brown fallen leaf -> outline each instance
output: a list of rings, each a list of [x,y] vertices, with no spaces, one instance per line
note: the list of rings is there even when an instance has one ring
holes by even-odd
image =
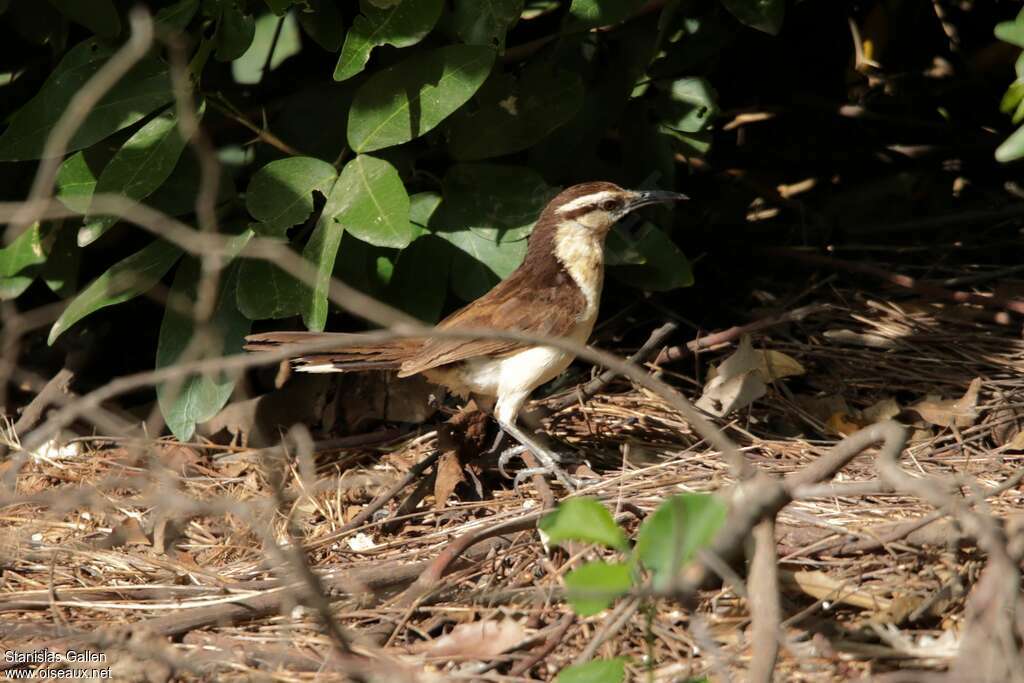
[[[527,634],[522,624],[511,619],[505,619],[500,621],[487,620],[457,625],[449,633],[434,639],[413,645],[410,651],[434,657],[461,657],[475,659],[483,659],[496,656],[523,641]]]
[[[972,381],[964,395],[959,399],[943,399],[931,396],[909,407],[917,413],[927,422],[933,425],[944,427],[955,426],[961,428],[971,426],[978,418],[977,402],[982,382],[981,378],[977,377]]]
[[[439,510],[444,509],[448,499],[454,491],[458,484],[464,481],[465,477],[462,465],[455,451],[447,451],[438,459],[434,488],[434,509]]]
[[[762,358],[752,347],[749,335],[745,335],[741,340],[738,349],[709,374],[709,379],[701,396],[696,403],[697,407],[709,413],[720,417],[749,405],[767,392],[767,387],[759,372]]]

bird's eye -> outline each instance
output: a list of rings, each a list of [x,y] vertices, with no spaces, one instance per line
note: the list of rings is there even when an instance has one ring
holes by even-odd
[[[610,212],[614,210],[618,207],[618,201],[611,199],[601,202],[600,207],[602,210]]]

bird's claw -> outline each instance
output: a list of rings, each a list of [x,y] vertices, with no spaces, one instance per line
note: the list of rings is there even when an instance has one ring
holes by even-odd
[[[563,458],[558,454],[550,451],[542,452],[535,452],[524,446],[515,446],[502,452],[498,460],[498,470],[506,478],[513,479],[513,487],[518,488],[519,484],[527,478],[536,474],[553,476],[563,483],[569,490],[576,490],[581,486],[581,481],[565,472],[560,466]],[[537,467],[528,467],[518,471],[514,477],[510,476],[506,469],[506,467],[513,457],[519,457],[528,452],[532,452],[541,464]]]

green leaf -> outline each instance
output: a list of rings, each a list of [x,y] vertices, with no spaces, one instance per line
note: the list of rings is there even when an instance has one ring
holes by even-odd
[[[453,28],[460,39],[467,44],[486,45],[503,52],[505,47],[505,40],[507,32],[519,19],[523,9],[524,0],[455,0],[451,20]]]
[[[652,291],[665,291],[693,285],[693,276],[689,262],[664,231],[649,223],[644,223],[631,246],[642,256],[643,265],[629,265],[616,267],[612,272],[619,280],[636,288]]]
[[[785,0],[722,0],[722,3],[733,16],[743,24],[771,35],[777,35],[781,29],[785,12]]]
[[[585,663],[564,668],[557,676],[556,683],[623,683],[625,679],[625,665],[628,659],[620,657],[609,660],[596,660]]]
[[[367,155],[359,155],[346,165],[331,193],[330,216],[343,225],[350,234],[375,246],[395,248],[403,248],[413,240],[413,231],[408,219],[410,210],[409,198],[396,169],[387,162]]]
[[[200,185],[202,181],[199,165],[196,155],[191,153],[184,153],[179,159],[178,163],[166,181],[145,200],[146,204],[172,216],[194,213]],[[235,199],[237,192],[228,165],[221,165],[216,202],[218,206]]]
[[[428,234],[420,237],[399,253],[389,285],[388,299],[402,310],[427,323],[435,323],[440,319],[447,293],[448,274],[451,266],[452,254],[451,248],[444,240]]]
[[[671,102],[666,111],[662,112],[662,120],[664,125],[674,130],[689,133],[704,131],[718,111],[715,91],[704,78],[683,78],[673,82],[670,96]]]
[[[1019,15],[1015,20],[1002,22],[998,23],[994,29],[994,35],[998,39],[1024,49],[1024,22]]]
[[[324,49],[332,53],[337,52],[342,43],[344,29],[342,15],[333,0],[305,0],[304,6],[298,9],[298,21],[307,34]]]
[[[462,45],[451,45],[422,53],[373,75],[357,91],[349,114],[348,125],[348,138],[351,148],[360,153],[368,152],[403,143],[425,134],[469,100],[487,77],[495,57],[494,51],[486,47]]]
[[[188,25],[194,17],[199,8],[200,0],[177,0],[179,1],[162,8],[157,12],[154,18],[155,23],[168,29],[179,31],[183,31]]]
[[[363,0],[360,4],[361,14],[355,18],[353,25],[348,32],[334,74],[335,81],[343,81],[361,72],[368,61],[372,50],[376,47],[387,44],[399,48],[411,46],[419,42],[431,31],[441,12],[442,0],[407,0],[382,7]]]
[[[444,199],[429,218],[430,225],[437,236],[448,241],[458,249],[451,271],[453,289],[457,296],[468,301],[479,297],[519,266],[525,256],[527,245],[525,238],[532,230],[539,213],[557,190],[547,185],[539,174],[527,168],[486,164],[460,164],[452,167],[445,176],[443,183]]]
[[[303,253],[317,267],[317,278],[303,310],[304,322],[309,330],[323,331],[328,310],[327,292],[343,231],[374,246],[398,248],[406,247],[413,240],[413,231],[409,219],[409,199],[396,170],[387,162],[361,154],[346,165],[331,191],[316,227]]]
[[[40,268],[40,274],[48,288],[60,297],[66,297],[71,295],[77,287],[82,251],[78,247],[76,241],[76,231],[72,225],[66,223],[57,230],[53,244],[50,248],[46,261]]]
[[[258,170],[253,176],[246,191],[246,205],[249,213],[261,223],[254,227],[257,233],[264,236],[283,238],[289,228],[308,219],[314,208],[313,192],[317,191],[326,196],[337,178],[336,170],[327,162],[310,157],[290,157],[271,162]]]
[[[452,119],[450,145],[451,154],[459,160],[475,160],[498,156],[529,148],[571,119],[582,105],[584,92],[582,82],[575,72],[557,69],[543,62],[527,66],[518,80],[509,76],[491,77],[483,87],[477,98],[481,105],[473,112],[456,114]]]
[[[396,250],[385,248],[375,247],[348,234],[344,234],[337,254],[333,276],[373,297],[382,299],[386,298],[397,255]]]
[[[13,115],[8,128],[0,138],[0,161],[16,161],[40,158],[47,138],[72,98],[114,52],[114,48],[94,39],[89,39],[70,49],[36,95]],[[144,59],[107,93],[85,118],[70,140],[67,151],[73,152],[93,144],[113,133],[137,122],[158,108],[172,101],[173,95],[167,66],[156,57],[152,56]]]
[[[270,55],[268,70],[272,71],[288,58],[298,53],[301,49],[301,41],[297,22],[293,14],[289,14],[282,18],[268,13],[256,19],[253,39],[245,53],[231,63],[231,69],[235,82],[242,84],[258,84],[263,76],[263,70]],[[279,23],[281,23],[281,29],[275,45],[274,38]],[[269,52],[273,46],[274,51],[272,57]]]
[[[303,311],[305,298],[303,284],[271,262],[265,260],[245,259],[240,264],[239,280],[242,285],[237,289],[236,300],[239,311],[251,320],[274,319],[294,316]]]
[[[643,4],[643,0],[573,0],[570,9],[570,14],[577,24],[581,24],[588,27],[603,26],[619,23],[633,14]]]
[[[193,436],[195,425],[213,417],[227,402],[234,388],[235,379],[224,372],[199,375],[191,375],[182,382],[159,384],[156,389],[161,412],[169,428],[178,440],[187,441]],[[214,311],[208,322],[211,334],[204,339],[204,346],[198,355],[194,349],[188,360],[219,357],[241,351],[245,336],[250,330],[251,322],[237,310],[235,299],[238,282],[238,265],[233,263],[223,271]],[[182,360],[195,332],[193,317],[168,304],[161,324],[156,355],[156,369],[170,367]],[[196,302],[200,272],[199,261],[188,257],[178,268],[170,293],[182,307]],[[246,240],[253,234],[247,231]]]
[[[85,27],[94,33],[105,38],[114,38],[120,33],[121,29],[120,19],[112,0],[49,0],[61,13],[70,20]]]
[[[216,57],[219,61],[226,62],[238,59],[248,50],[253,41],[255,34],[255,19],[250,15],[246,14],[241,6],[240,0],[221,0],[222,10],[216,36]]]
[[[709,494],[687,493],[674,496],[664,501],[654,513],[644,521],[638,533],[635,551],[640,560],[653,574],[655,588],[666,589],[686,564],[693,560],[698,550],[709,545],[725,521],[728,507],[718,498]]]
[[[995,157],[997,161],[1005,163],[1017,160],[1024,156],[1024,127],[1021,127],[1007,138],[995,151]]]
[[[1022,100],[1024,100],[1024,82],[1020,81],[1014,81],[1008,88],[1000,102],[1000,112],[1008,114],[1015,111]]]
[[[299,0],[265,0],[268,7],[273,13],[279,17],[285,14],[292,5],[295,4]]]
[[[35,269],[30,269],[21,274],[9,277],[0,277],[0,301],[4,301],[16,299],[19,296],[31,285],[35,278]]]
[[[46,254],[42,242],[40,224],[36,222],[24,230],[12,243],[0,250],[0,278],[7,278],[15,275],[32,265],[43,263],[46,259]]]
[[[460,164],[450,167],[443,180],[443,201],[431,217],[431,224],[452,231],[470,229],[478,235],[497,242],[508,242],[522,240],[530,234],[539,215],[548,202],[557,194],[558,189],[548,185],[540,174],[525,167],[480,163],[476,164]]]
[[[442,201],[442,197],[439,193],[433,192],[421,192],[409,196],[410,208],[409,219],[414,228],[414,232],[418,235],[427,233],[432,216]]]
[[[150,195],[168,178],[175,167],[186,144],[179,128],[176,110],[172,107],[152,119],[125,142],[103,170],[95,186],[95,193],[117,193],[134,200],[140,200]],[[78,245],[84,247],[96,240],[117,222],[118,218],[113,216],[88,217],[86,225],[78,232]],[[196,115],[200,118],[204,114],[205,104],[201,104]]]
[[[640,265],[646,264],[646,259],[638,250],[634,242],[621,229],[612,229],[607,235],[605,247],[605,266]]]
[[[586,564],[568,573],[565,577],[565,584],[567,588],[567,599],[576,613],[583,617],[595,615],[606,609],[619,597],[629,592],[633,585],[631,565],[626,563],[607,563],[600,560]]]
[[[527,240],[505,241],[499,242],[470,230],[451,231],[439,230],[436,235],[446,240],[459,250],[453,258],[453,264],[451,269],[452,287],[455,294],[464,301],[472,301],[480,297],[519,266],[526,256]]]
[[[65,331],[81,319],[102,308],[127,301],[147,291],[158,282],[182,255],[182,249],[162,240],[155,240],[143,249],[115,264],[95,280],[73,299],[52,327],[48,339],[50,346]]]
[[[97,182],[96,175],[90,166],[84,152],[79,151],[65,159],[59,168],[56,180],[56,198],[69,208],[83,214],[87,212]]]
[[[597,499],[590,497],[578,497],[566,500],[560,503],[556,510],[540,520],[538,527],[546,534],[548,542],[555,544],[573,540],[598,544],[625,552],[629,547],[626,537],[609,512]]]

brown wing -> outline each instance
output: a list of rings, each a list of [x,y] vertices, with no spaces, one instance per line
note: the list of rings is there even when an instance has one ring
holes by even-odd
[[[513,330],[552,336],[566,336],[579,322],[586,305],[585,297],[564,272],[554,278],[542,278],[544,283],[528,282],[529,277],[521,268],[497,285],[484,296],[450,315],[438,324],[439,329],[486,329]],[[444,365],[480,356],[504,356],[523,350],[528,347],[515,341],[483,339],[452,339],[434,338],[429,340],[411,357],[402,363],[399,376],[407,376]]]

